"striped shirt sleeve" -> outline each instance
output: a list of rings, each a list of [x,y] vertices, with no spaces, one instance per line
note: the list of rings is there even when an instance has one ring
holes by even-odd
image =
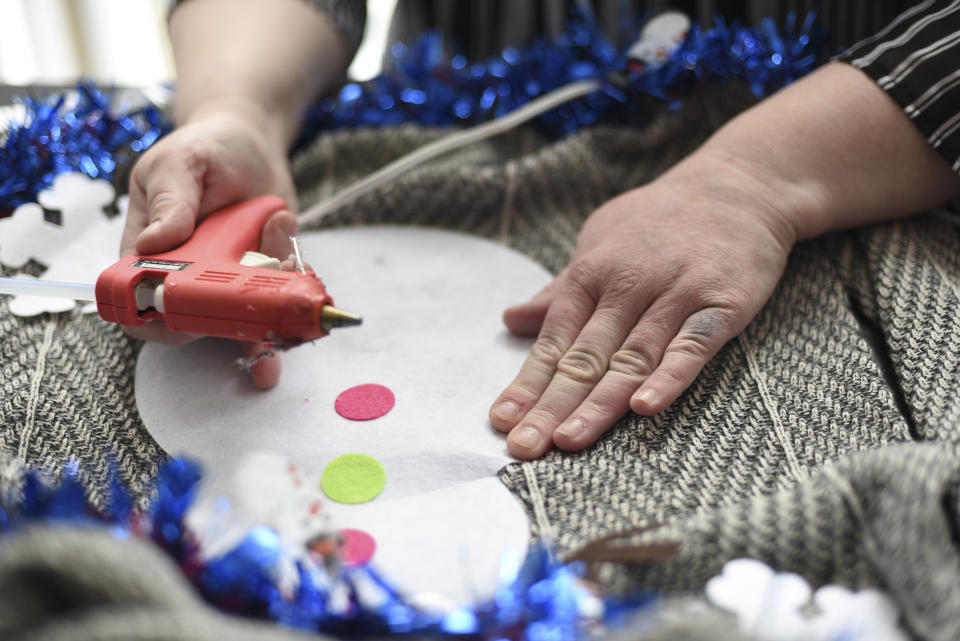
[[[960,0],[926,0],[913,6],[876,34],[849,48],[838,59],[857,67],[869,75],[895,100],[936,150],[952,167],[954,171],[960,173]]]

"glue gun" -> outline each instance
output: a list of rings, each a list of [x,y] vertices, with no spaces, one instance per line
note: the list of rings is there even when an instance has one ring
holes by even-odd
[[[335,307],[321,280],[311,271],[282,271],[278,260],[256,252],[264,225],[271,216],[286,207],[285,202],[277,196],[261,196],[214,212],[201,221],[190,239],[174,250],[147,256],[127,255],[103,272],[97,280],[95,294],[99,314],[106,320],[130,326],[140,326],[151,320],[161,320],[174,331],[251,341],[267,341],[281,347],[288,347],[325,336],[332,328],[360,324],[360,317]]]
[[[333,328],[361,324],[361,317],[335,307],[322,282],[312,271],[282,271],[278,260],[256,252],[264,225],[275,212],[286,208],[284,201],[277,196],[263,196],[216,211],[202,220],[189,240],[175,250],[147,256],[129,255],[122,258],[100,275],[95,285],[0,278],[0,293],[63,296],[80,300],[95,300],[102,319],[130,326],[140,326],[157,319],[174,331],[250,341],[267,341],[279,347],[289,347],[325,336]]]

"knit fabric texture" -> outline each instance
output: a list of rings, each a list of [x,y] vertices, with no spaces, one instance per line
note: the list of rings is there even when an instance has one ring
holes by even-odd
[[[628,414],[594,446],[580,453],[552,452],[539,460],[506,466],[500,478],[527,508],[535,536],[548,537],[564,557],[601,536],[653,524],[664,525],[621,542],[679,541],[682,547],[673,559],[648,563],[608,562],[595,568],[606,587],[622,590],[655,589],[670,594],[697,591],[731,559],[747,555],[804,576],[816,585],[828,582],[885,589],[903,611],[905,626],[919,638],[938,641],[960,638],[960,561],[956,541],[960,522],[960,447],[958,441],[960,358],[960,256],[957,229],[947,220],[926,214],[903,221],[834,234],[797,245],[773,298],[742,334],[725,346],[676,404],[652,419]],[[679,111],[659,109],[647,126],[632,129],[596,126],[559,141],[548,140],[531,127],[438,159],[327,217],[320,226],[410,224],[460,230],[502,242],[557,272],[570,260],[581,223],[599,204],[624,190],[646,183],[692,150],[720,124],[752,102],[744,88],[730,85],[689,98]],[[142,501],[164,454],[145,430],[136,411],[133,380],[138,344],[98,318],[68,314],[27,319],[12,317],[0,298],[0,453],[55,475],[76,458],[93,502],[106,502],[105,483],[111,464]],[[67,638],[63,622],[73,622],[72,638],[109,638],[106,613],[138,603],[143,625],[132,614],[124,619],[128,638],[148,638],[159,611],[175,612],[184,625],[167,628],[163,639],[241,638],[214,626],[232,624],[191,599],[175,597],[176,580],[164,578],[162,594],[143,595],[146,583],[132,575],[159,565],[126,563],[127,548],[40,529],[19,534],[39,571],[25,571],[23,551],[11,544],[0,546],[0,592],[31,595],[35,605],[0,609],[0,629],[6,638],[40,629],[50,638]],[[331,132],[304,149],[293,163],[303,209],[373,170],[444,133],[415,126]],[[58,551],[65,545],[116,560],[126,573],[92,597],[83,587],[85,570]],[[700,623],[670,636],[640,631],[629,638],[738,638],[730,626]],[[113,582],[110,573],[99,572],[96,583]],[[186,625],[195,616],[209,622],[201,626]]]

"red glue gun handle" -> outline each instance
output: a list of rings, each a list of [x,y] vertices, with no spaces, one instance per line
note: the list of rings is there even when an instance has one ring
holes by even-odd
[[[103,272],[98,279],[96,289],[98,311],[105,320],[131,326],[141,326],[151,320],[163,320],[170,330],[245,340],[297,343],[326,335],[319,322],[323,306],[333,304],[320,281],[313,273],[286,272],[267,268],[241,266],[239,262],[245,252],[258,249],[263,227],[272,215],[286,207],[285,201],[275,196],[262,196],[217,211],[204,218],[188,241],[174,250],[147,256],[127,255]],[[162,285],[162,308],[137,309],[136,287],[145,281],[152,285]]]

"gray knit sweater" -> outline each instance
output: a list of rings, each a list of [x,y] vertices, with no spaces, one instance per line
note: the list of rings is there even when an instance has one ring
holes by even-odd
[[[593,447],[579,453],[552,452],[540,460],[505,467],[500,478],[529,510],[534,536],[550,534],[564,556],[603,535],[661,522],[664,526],[628,542],[679,540],[682,549],[674,559],[649,563],[609,562],[595,569],[610,589],[653,588],[671,595],[698,590],[728,559],[746,555],[803,575],[816,584],[828,582],[885,588],[902,609],[906,626],[921,639],[944,641],[960,638],[960,494],[960,445],[957,438],[960,415],[960,254],[956,227],[925,214],[912,219],[828,236],[796,246],[780,285],[760,315],[713,359],[680,401],[653,419],[628,415]],[[649,181],[696,146],[723,121],[751,102],[744,90],[734,86],[690,99],[680,112],[663,111],[645,128],[595,127],[555,143],[528,129],[439,160],[356,202],[323,223],[332,226],[389,222],[454,228],[498,240],[557,271],[570,258],[580,224],[598,204],[626,189]],[[118,460],[120,476],[140,496],[165,455],[142,426],[135,406],[133,380],[138,344],[95,317],[65,314],[28,319],[13,318],[0,298],[0,453],[55,474],[78,458],[91,499],[103,504],[109,461]],[[37,529],[0,545],[0,638],[139,639],[287,638],[288,633],[215,615],[196,599],[154,550],[135,542],[120,544],[105,535]],[[323,135],[295,159],[295,175],[304,208],[439,133],[408,125]],[[634,638],[719,639],[723,625],[692,621],[681,631],[637,632]]]

